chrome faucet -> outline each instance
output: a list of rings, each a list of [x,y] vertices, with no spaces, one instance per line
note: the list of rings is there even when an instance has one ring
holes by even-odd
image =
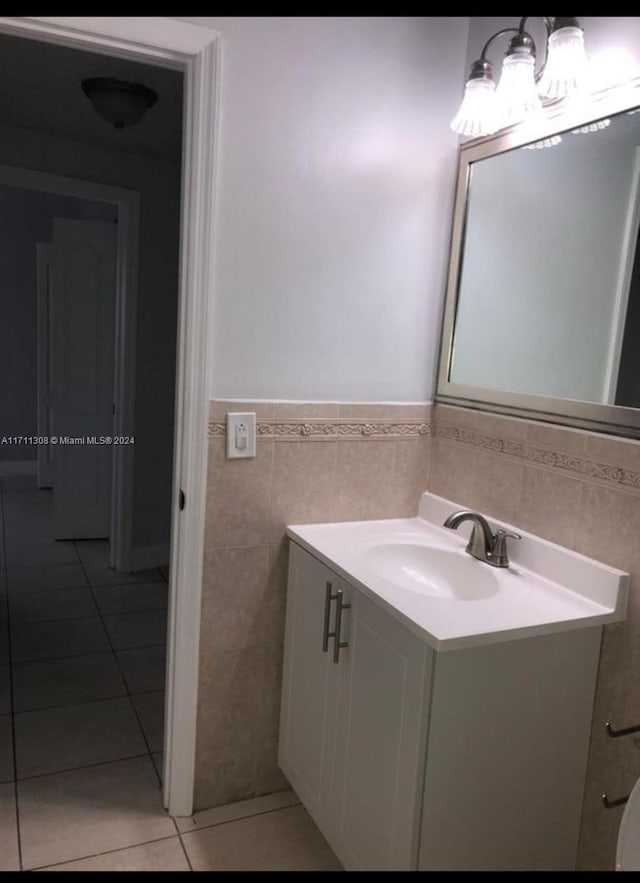
[[[473,521],[473,527],[466,551],[475,558],[496,567],[509,567],[509,562],[507,552],[507,538],[520,539],[520,535],[498,529],[494,535],[485,517],[471,510],[462,510],[449,516],[443,523],[446,528],[456,529],[463,523],[467,521]]]

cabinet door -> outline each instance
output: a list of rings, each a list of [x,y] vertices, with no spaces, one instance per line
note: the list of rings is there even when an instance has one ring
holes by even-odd
[[[330,803],[332,807],[332,830],[330,842],[348,870],[408,870],[417,868],[420,809],[432,660],[433,655],[426,644],[359,591],[346,587],[344,600],[352,606],[342,614],[341,640],[349,645],[341,649],[337,668],[340,672],[338,712]]]
[[[292,542],[290,548],[279,752],[279,764],[306,808],[326,836],[330,817],[329,788],[335,730],[337,687],[337,667],[331,663],[330,652],[323,651],[326,592],[327,582],[335,588],[336,578],[329,569]]]

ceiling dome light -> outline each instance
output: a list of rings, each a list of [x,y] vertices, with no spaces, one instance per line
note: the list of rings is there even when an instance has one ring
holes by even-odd
[[[496,98],[496,86],[492,74],[491,64],[486,61],[480,60],[473,63],[469,78],[466,84],[464,96],[458,112],[449,126],[454,132],[467,137],[479,137],[491,134],[498,129],[498,120]]]
[[[561,99],[578,92],[585,91],[587,87],[587,58],[584,43],[584,34],[576,18],[555,18],[548,40],[546,64],[538,86],[540,94],[550,99]]]
[[[108,123],[119,129],[134,125],[140,121],[148,109],[156,103],[158,96],[156,92],[141,84],[128,82],[112,78],[90,78],[82,81],[82,90],[92,103],[97,114]]]

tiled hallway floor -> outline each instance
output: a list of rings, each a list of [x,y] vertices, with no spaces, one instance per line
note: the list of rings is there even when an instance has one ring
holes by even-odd
[[[241,870],[323,870],[339,868],[337,861],[292,792],[246,801],[173,821],[162,808],[160,778],[162,761],[167,588],[165,569],[118,575],[108,565],[108,544],[104,541],[56,542],[53,535],[51,491],[39,490],[30,469],[0,462],[0,846],[0,871],[41,868],[89,870]]]

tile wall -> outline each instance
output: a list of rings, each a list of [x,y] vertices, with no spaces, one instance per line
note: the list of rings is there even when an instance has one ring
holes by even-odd
[[[419,496],[426,488],[430,456],[430,405],[327,404],[211,402],[209,432],[209,461],[204,565],[195,808],[202,809],[289,787],[276,764],[287,563],[287,547],[283,537],[286,524],[410,516],[416,514]],[[225,456],[225,413],[234,410],[257,412],[257,453],[254,460],[227,460]]]
[[[585,793],[579,862],[579,870],[613,870],[622,808],[606,810],[600,801],[603,791],[613,798],[628,794],[640,774],[640,738],[632,736],[613,740],[606,735],[605,723],[610,720],[615,728],[640,724],[640,442],[541,423],[493,415],[468,409],[439,405],[434,408],[432,428],[430,490],[631,573],[629,610],[626,621],[605,628],[594,714],[587,784]]]
[[[640,722],[640,442],[445,405],[362,405],[212,402],[210,411],[208,496],[206,524],[196,776],[196,809],[205,808],[287,788],[276,762],[287,559],[285,524],[415,515],[420,494],[425,488],[632,573],[628,620],[605,628],[584,807],[579,869],[613,869],[621,809],[606,810],[599,799],[604,791],[614,798],[628,793],[640,774],[640,738],[609,739],[603,726],[608,719],[619,728]],[[258,422],[257,457],[253,460],[226,460],[224,415],[230,410],[255,410]]]

